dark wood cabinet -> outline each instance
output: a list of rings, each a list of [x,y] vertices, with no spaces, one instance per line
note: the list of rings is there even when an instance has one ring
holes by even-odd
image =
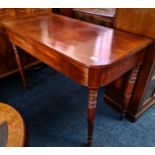
[[[97,9],[93,8],[89,9],[88,7],[87,9],[81,8],[77,9],[79,8],[75,9],[73,9],[74,18],[78,19],[92,23],[108,27],[113,27],[114,18],[115,14],[115,9],[113,8],[95,8]]]
[[[140,70],[133,92],[128,105],[127,106],[126,116],[131,120],[134,121],[151,106],[155,103],[155,42],[146,52],[145,58]],[[155,39],[155,9],[142,9],[138,8],[138,9],[134,8],[136,9],[117,9],[115,21],[114,26],[117,29],[145,36],[150,38]],[[114,108],[121,113],[122,113],[123,110],[124,100],[125,93],[124,95],[125,88],[127,84],[128,79],[128,75],[131,72],[127,72],[126,74],[116,80],[112,83],[107,86],[106,89],[104,98],[107,104],[111,105]]]
[[[146,53],[145,57],[145,61],[143,62],[142,67],[140,71],[139,76],[136,83],[132,98],[131,99],[130,103],[128,107],[128,116],[133,120],[135,120],[137,118],[145,111],[151,106],[155,103],[155,78],[154,80],[155,72],[155,48],[152,49]]]
[[[25,8],[21,8],[19,9],[0,9],[0,78],[4,77],[13,73],[17,72],[17,65],[16,63],[14,54],[11,43],[10,42],[1,23],[4,21],[17,19],[22,18],[23,18],[40,15],[42,14],[46,14],[51,13],[51,9],[42,9],[30,8],[32,9]],[[20,53],[21,53],[22,60],[24,64],[24,66],[31,66],[39,62],[36,61],[36,60],[29,55],[24,52],[21,51]]]
[[[69,17],[74,17],[74,15],[73,8],[54,8],[52,9],[53,13],[54,13],[58,14]]]
[[[108,27],[113,27],[115,13],[115,9],[113,8],[83,8],[57,8],[53,9],[53,12],[56,13],[73,18],[85,21],[91,23],[100,25]]]

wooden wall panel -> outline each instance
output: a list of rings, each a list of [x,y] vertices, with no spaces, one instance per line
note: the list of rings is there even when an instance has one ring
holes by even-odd
[[[114,27],[117,29],[123,30],[128,32],[132,32],[133,33],[142,35],[153,38],[155,39],[155,8],[120,8],[122,9],[117,9],[116,18],[115,17]]]

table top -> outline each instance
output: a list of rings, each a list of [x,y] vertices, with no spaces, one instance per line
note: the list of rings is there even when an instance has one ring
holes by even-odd
[[[105,65],[109,65],[118,61],[126,57],[131,55],[150,44],[151,40],[147,38],[127,33],[119,31],[109,28],[92,24],[78,20],[54,14],[46,15],[34,17],[30,18],[7,22],[4,23],[5,27],[10,31],[19,36],[27,40],[34,41],[42,45],[44,45],[54,50],[59,54],[83,65],[89,67],[104,67]]]

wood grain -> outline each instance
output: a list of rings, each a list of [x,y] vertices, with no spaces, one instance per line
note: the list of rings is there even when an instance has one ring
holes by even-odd
[[[10,106],[4,103],[0,102],[0,123],[5,122],[7,123],[8,127],[8,137],[6,146],[9,147],[20,147],[25,145],[25,127],[24,122],[20,114],[14,109]]]
[[[80,84],[88,87],[88,142],[89,146],[92,142],[92,138],[95,115],[96,110],[97,96],[97,91],[100,86],[104,86],[113,81],[143,61],[144,56],[145,52],[145,48],[152,43],[152,40],[147,38],[123,32],[108,28],[103,27],[62,16],[53,14],[50,15],[40,16],[30,18],[25,20],[23,19],[10,22],[5,22],[4,25],[9,38],[13,44],[23,49],[28,53],[53,68],[62,73],[74,81]]]
[[[122,30],[128,32],[133,32],[131,33],[142,35],[154,39],[155,37],[155,18],[155,8],[120,8],[122,9],[117,9],[116,18],[115,17],[114,27],[117,29]]]

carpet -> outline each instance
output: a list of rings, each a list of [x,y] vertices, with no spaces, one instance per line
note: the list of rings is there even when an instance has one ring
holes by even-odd
[[[10,104],[12,106],[21,113],[25,121],[26,126],[28,133],[28,145],[34,147],[40,146],[45,147],[51,147],[53,146],[58,147],[70,146],[79,147],[86,143],[87,133],[87,88],[83,86],[77,84],[71,80],[59,73],[55,71],[48,67],[43,68],[38,70],[26,72],[28,81],[30,87],[29,91],[25,92],[20,78],[19,74],[14,75],[0,80],[0,101]],[[99,95],[98,99],[94,133],[94,138],[93,147],[106,147],[115,146],[123,147],[134,146],[155,146],[155,106],[149,109],[136,123],[132,123],[126,120],[119,121],[119,114],[103,102],[103,98],[104,88],[99,89]]]

